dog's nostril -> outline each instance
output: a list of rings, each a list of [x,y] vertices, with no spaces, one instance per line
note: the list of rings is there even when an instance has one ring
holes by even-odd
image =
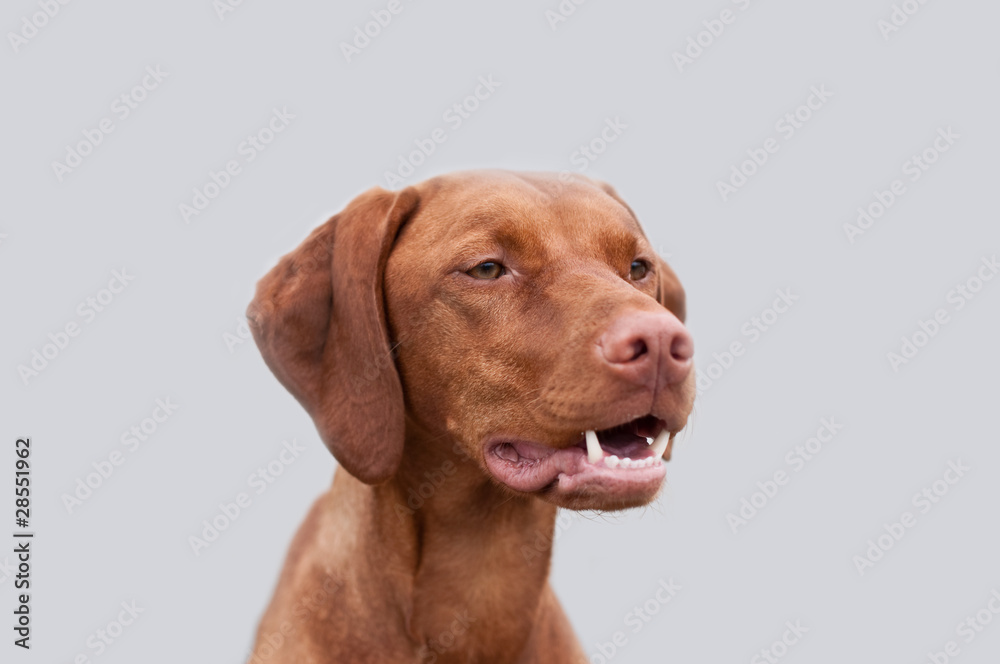
[[[644,339],[638,339],[632,342],[632,355],[628,361],[633,361],[648,353],[648,348]]]
[[[601,344],[602,351],[605,359],[612,364],[619,365],[626,365],[637,361],[650,354],[650,348],[645,335],[630,333],[617,335],[617,338],[613,335],[605,339]]]
[[[689,361],[693,356],[693,342],[689,334],[682,333],[677,335],[671,340],[670,349],[671,357],[676,361],[682,363]]]

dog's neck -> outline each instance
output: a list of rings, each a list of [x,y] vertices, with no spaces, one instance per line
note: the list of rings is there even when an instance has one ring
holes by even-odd
[[[517,656],[525,647],[546,597],[556,507],[539,499],[513,496],[486,478],[478,464],[454,449],[408,436],[405,467],[395,478],[379,486],[368,486],[339,471],[333,488],[351,494],[351,500],[362,499],[371,525],[362,528],[362,537],[368,539],[358,551],[380,551],[378,569],[367,582],[375,583],[395,597],[408,638],[425,646],[439,664],[472,652],[480,653],[490,661],[517,661]]]

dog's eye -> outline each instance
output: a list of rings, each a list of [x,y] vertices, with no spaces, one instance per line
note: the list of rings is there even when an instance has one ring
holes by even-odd
[[[505,269],[502,264],[495,262],[484,262],[474,267],[468,271],[469,275],[477,279],[482,279],[487,280],[500,278],[505,273]]]
[[[636,260],[631,263],[630,272],[630,279],[634,281],[640,281],[646,276],[649,270],[649,264],[643,260]]]

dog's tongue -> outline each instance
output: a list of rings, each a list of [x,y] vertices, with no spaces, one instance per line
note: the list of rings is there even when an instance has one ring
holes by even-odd
[[[598,433],[594,431],[586,431],[585,436],[588,455],[588,461],[593,464],[599,464],[608,454],[622,458],[630,457],[648,447],[653,451],[650,458],[659,459],[663,455],[669,443],[671,434],[666,430],[662,430],[654,437],[645,434],[653,433],[653,430],[640,425],[626,429],[620,427]]]
[[[627,502],[636,496],[653,496],[665,476],[664,455],[669,449],[672,435],[661,420],[650,416],[608,429],[586,431],[571,447],[555,448],[529,441],[515,440],[503,442],[487,451],[486,462],[494,477],[515,490],[529,492],[551,489],[588,500],[600,495],[616,497]]]
[[[596,464],[609,455],[624,458],[632,456],[650,456],[657,459],[663,455],[671,434],[665,430],[659,433],[656,438],[639,435],[621,427],[598,432],[592,430],[585,433],[586,446],[589,463]],[[523,441],[518,441],[501,445],[497,450],[497,455],[506,460],[515,463],[540,460],[553,456],[554,452],[552,448],[537,444]],[[653,455],[648,455],[647,450],[651,450]]]

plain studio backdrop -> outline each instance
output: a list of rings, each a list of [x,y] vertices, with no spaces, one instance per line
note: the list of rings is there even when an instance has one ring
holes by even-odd
[[[999,5],[992,2],[845,1],[549,2],[172,2],[15,0],[3,5],[0,266],[2,324],[0,510],[8,518],[0,554],[2,661],[72,662],[82,653],[99,662],[243,662],[292,536],[312,502],[329,484],[336,465],[304,411],[270,374],[242,326],[255,281],[315,227],[371,185],[398,187],[453,170],[484,167],[583,172],[615,185],[685,284],[701,388],[691,424],[675,447],[665,489],[655,505],[623,515],[561,514],[551,580],[593,662],[685,662],[997,662],[1000,626],[990,594],[1000,589],[1000,449],[997,430],[1000,231],[997,226]],[[19,435],[32,437],[31,651],[14,647],[14,442]],[[241,492],[252,502],[197,554],[190,541]],[[116,628],[123,601],[142,613]]]

